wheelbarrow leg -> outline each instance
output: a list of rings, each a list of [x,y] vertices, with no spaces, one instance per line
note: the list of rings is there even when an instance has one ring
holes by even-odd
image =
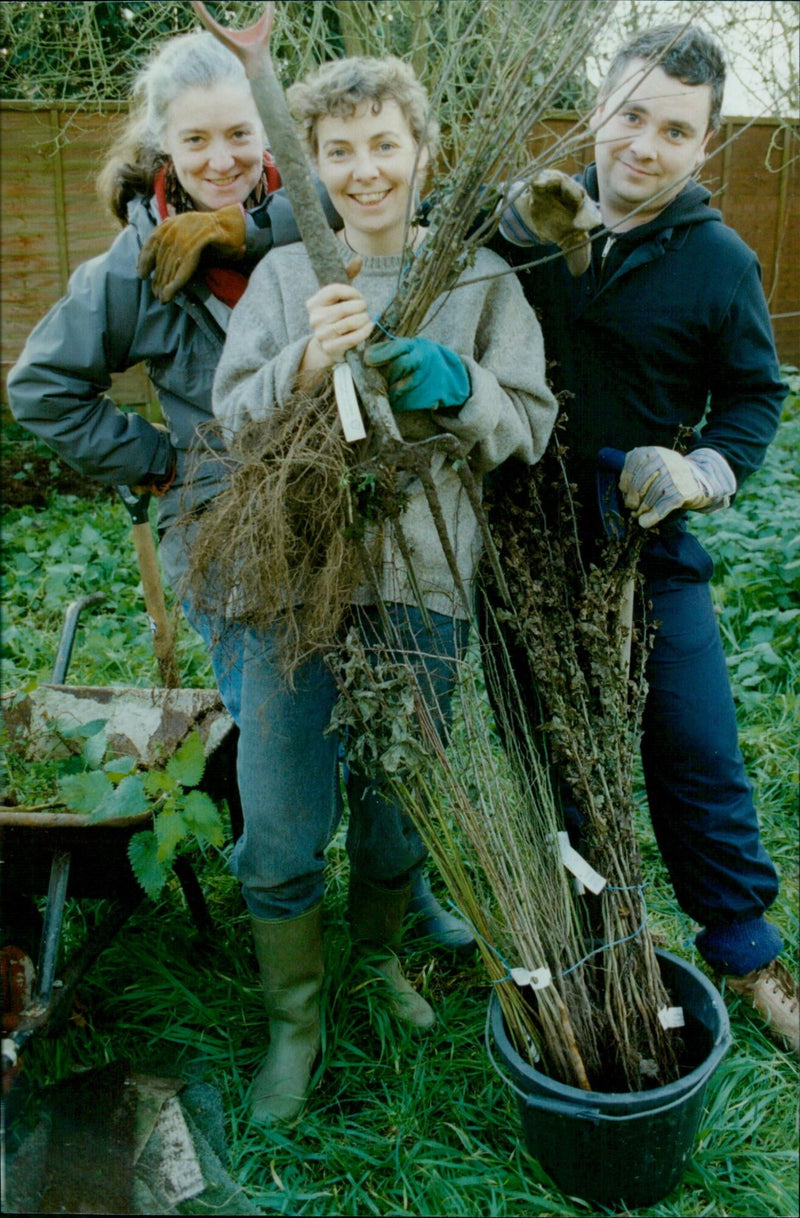
[[[37,985],[35,1003],[44,1007],[48,1006],[51,1000],[67,891],[71,858],[70,852],[60,851],[53,855],[50,874],[48,893],[41,939],[37,972]]]
[[[195,926],[201,934],[209,934],[214,928],[214,924],[209,912],[203,891],[192,866],[187,858],[178,856],[173,863],[173,870],[179,881]]]

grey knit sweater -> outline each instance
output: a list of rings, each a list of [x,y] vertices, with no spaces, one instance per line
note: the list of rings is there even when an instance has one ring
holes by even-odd
[[[514,275],[507,274],[507,264],[489,250],[481,250],[456,289],[434,308],[419,333],[461,354],[469,371],[472,393],[455,418],[432,414],[433,430],[448,430],[467,443],[470,463],[478,478],[512,456],[531,465],[541,457],[556,418],[557,404],[545,381],[545,362],[540,326]],[[305,347],[311,334],[305,303],[319,288],[302,244],[272,250],[253,272],[246,292],[232,313],[223,355],[218,366],[213,393],[213,412],[232,434],[249,421],[262,419],[291,396]],[[400,522],[412,549],[414,570],[428,610],[461,618],[468,616],[457,593],[420,483],[414,478],[403,489],[409,500]],[[482,546],[478,526],[458,475],[442,456],[435,456],[432,470],[464,586],[472,582]],[[363,295],[373,316],[379,316],[396,292],[402,257],[365,257],[355,285]],[[385,602],[417,603],[390,528],[384,530],[382,596]],[[400,416],[401,427],[414,416]],[[360,600],[372,599],[365,590]]]

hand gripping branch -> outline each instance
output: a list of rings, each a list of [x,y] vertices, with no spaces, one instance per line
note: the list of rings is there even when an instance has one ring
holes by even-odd
[[[347,281],[342,246],[328,224],[307,160],[269,54],[269,44],[274,16],[274,2],[267,3],[263,15],[255,24],[240,30],[231,30],[218,24],[200,0],[192,0],[192,5],[201,23],[243,63],[256,106],[268,137],[303,243],[320,286]],[[434,454],[443,450],[451,457],[477,519],[498,587],[507,603],[511,601],[480,497],[480,492],[466,458],[464,446],[457,437],[448,432],[415,445],[402,439],[379,373],[363,365],[363,347],[346,353],[347,363],[374,432],[381,457],[396,468],[415,474],[420,479],[452,578],[469,617],[473,610],[460,574],[452,542],[448,534],[431,466]],[[392,524],[405,562],[410,564],[412,554],[397,520]],[[416,579],[409,564],[411,580],[416,587]]]

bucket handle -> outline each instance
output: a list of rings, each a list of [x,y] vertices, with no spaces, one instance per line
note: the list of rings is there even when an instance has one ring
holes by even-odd
[[[507,1076],[499,1065],[492,1051],[490,1027],[491,1007],[487,1012],[485,1028],[485,1043],[490,1062],[500,1078],[529,1107],[584,1120],[596,1125],[599,1121],[618,1122],[640,1119],[645,1113],[641,1111],[620,1115],[605,1113],[598,1108],[580,1108],[562,1101],[549,1098],[541,1099],[522,1090]],[[709,1071],[702,1076],[688,1092],[682,1093],[679,1097],[657,1109],[658,1115],[692,1099],[708,1082],[713,1071]],[[721,1039],[713,1048],[719,1062],[733,1042],[730,1034]]]

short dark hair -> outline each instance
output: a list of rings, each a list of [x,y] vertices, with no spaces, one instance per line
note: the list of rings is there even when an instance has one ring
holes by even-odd
[[[721,110],[726,74],[725,56],[721,45],[713,35],[696,27],[679,24],[665,24],[638,33],[618,50],[599,92],[601,100],[607,97],[622,83],[627,65],[634,59],[646,60],[662,68],[665,73],[689,85],[708,84],[712,93],[708,128],[715,132],[721,124]]]

